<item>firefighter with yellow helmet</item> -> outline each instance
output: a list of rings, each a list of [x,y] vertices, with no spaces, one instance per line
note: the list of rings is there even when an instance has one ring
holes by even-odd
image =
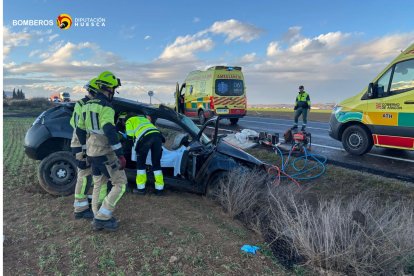
[[[126,188],[127,180],[124,169],[126,165],[126,161],[121,144],[118,137],[114,122],[115,112],[111,104],[115,91],[121,84],[120,80],[111,72],[105,71],[100,74],[95,82],[98,88],[98,92],[95,98],[87,103],[82,109],[82,116],[80,117],[76,131],[83,149],[83,154],[87,155],[88,159],[91,163],[94,186],[92,202],[92,210],[94,214],[93,227],[96,231],[104,229],[114,231],[118,228],[118,222],[112,215],[116,205],[124,193]],[[101,206],[99,206],[99,195],[101,190],[101,186],[106,184],[109,179],[112,183],[112,188],[110,192],[104,199]]]
[[[76,129],[79,119],[81,115],[81,109],[87,102],[95,97],[97,93],[96,78],[94,78],[87,83],[84,87],[88,92],[82,100],[77,101],[74,107],[74,111],[71,118],[70,123],[74,130],[71,142],[72,153],[76,156],[75,157],[78,169],[77,170],[77,180],[75,188],[74,213],[75,219],[79,219],[83,218],[87,219],[91,219],[94,217],[92,212],[89,207],[88,194],[88,190],[90,189],[92,182],[92,173],[90,165],[87,162],[86,157],[82,153],[82,147],[76,134]]]

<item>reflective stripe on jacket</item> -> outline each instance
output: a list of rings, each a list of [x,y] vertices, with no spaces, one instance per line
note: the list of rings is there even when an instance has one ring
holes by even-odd
[[[77,101],[74,107],[74,112],[73,110],[72,116],[70,121],[70,125],[75,129],[77,126],[79,119],[81,115],[81,110],[83,105],[84,106],[90,99],[86,97],[82,99],[78,101]]]
[[[308,93],[304,91],[303,92],[299,92],[296,98],[295,106],[298,107],[306,108],[310,108],[311,106],[310,98]]]
[[[151,133],[158,132],[159,134],[159,130],[152,124],[150,120],[143,116],[135,116],[128,119],[125,126],[126,128],[126,134],[129,136],[135,137],[136,141],[139,141],[140,138],[146,135]]]
[[[113,151],[118,155],[122,155],[122,146],[119,141],[116,131],[114,122],[115,112],[111,104],[106,96],[102,94],[98,94],[94,99],[88,101],[81,109],[81,115],[78,122],[77,128],[82,130],[89,134],[89,137],[86,142],[87,154],[92,157],[106,155]],[[79,138],[82,143],[81,137]]]

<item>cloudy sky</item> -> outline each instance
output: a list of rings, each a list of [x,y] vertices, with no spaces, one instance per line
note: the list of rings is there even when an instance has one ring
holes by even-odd
[[[121,95],[135,100],[148,101],[147,91],[155,91],[155,102],[173,103],[173,92],[177,81],[181,83],[190,71],[217,65],[242,66],[246,81],[248,102],[252,104],[265,103],[293,103],[299,85],[303,84],[315,103],[338,102],[361,91],[391,60],[414,41],[414,32],[412,16],[414,1],[397,0],[357,1],[309,1],[305,0],[287,1],[234,1],[154,0],[150,1],[46,0],[4,0],[3,55],[4,87],[6,91],[21,88],[28,97],[47,96],[54,92],[69,91],[74,98],[80,98],[84,92],[83,85],[104,70],[111,70],[122,80]],[[61,30],[56,25],[56,17],[64,12],[72,17],[73,25],[67,30]],[[43,26],[15,26],[13,20],[53,20],[53,25]],[[103,18],[106,26],[75,26],[75,19]]]

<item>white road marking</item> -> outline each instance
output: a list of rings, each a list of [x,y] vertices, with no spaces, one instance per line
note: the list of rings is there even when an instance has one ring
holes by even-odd
[[[291,124],[287,124],[275,123],[263,122],[257,121],[253,121],[244,119],[241,122],[257,123],[264,124],[274,125],[287,126],[291,127],[293,125]],[[314,129],[328,131],[329,129],[314,127],[307,126],[307,129]]]
[[[414,160],[402,158],[395,157],[384,155],[377,154],[373,153],[367,153],[367,155],[383,158],[395,160],[408,162],[413,163],[414,163]],[[317,144],[312,143],[312,146],[315,146],[325,148],[342,151],[346,151],[342,148],[341,148],[329,146]]]

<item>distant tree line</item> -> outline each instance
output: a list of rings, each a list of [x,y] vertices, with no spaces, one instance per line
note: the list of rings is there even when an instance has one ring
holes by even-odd
[[[18,89],[16,93],[16,89],[14,87],[12,95],[12,99],[25,99],[25,95],[22,90],[23,89]],[[3,89],[3,99],[6,99],[7,97],[5,92]]]

